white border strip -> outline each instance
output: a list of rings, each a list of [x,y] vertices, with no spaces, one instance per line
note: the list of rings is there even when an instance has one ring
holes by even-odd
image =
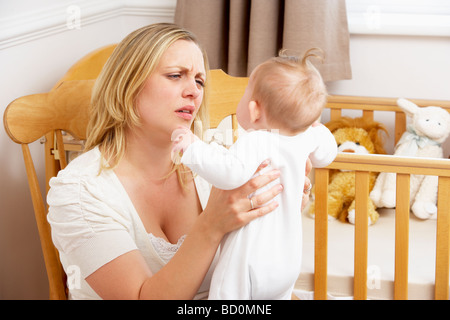
[[[348,13],[349,33],[354,34],[394,35],[419,36],[431,36],[450,37],[450,15],[427,15],[405,14],[376,14]]]
[[[433,36],[450,37],[450,1],[445,0],[346,0],[349,29],[351,34],[399,35],[414,36]]]
[[[61,32],[66,32],[74,29],[78,29],[83,26],[122,16],[141,16],[164,17],[173,17],[175,12],[176,0],[166,0],[162,1],[150,0],[129,1],[123,0],[83,0],[79,1],[74,1],[69,5],[59,5],[48,8],[45,10],[34,11],[11,17],[0,19],[0,50]]]

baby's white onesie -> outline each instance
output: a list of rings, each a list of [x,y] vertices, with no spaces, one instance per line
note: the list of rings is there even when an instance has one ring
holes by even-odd
[[[281,181],[284,188],[281,194],[275,198],[279,205],[275,211],[255,220],[243,227],[226,235],[221,243],[219,259],[211,281],[209,299],[290,299],[293,286],[300,273],[302,252],[301,204],[305,178],[305,164],[309,156],[314,167],[322,167],[332,163],[337,153],[336,141],[330,131],[324,125],[309,128],[296,136],[286,136],[266,131],[252,131],[243,135],[228,149],[216,144],[207,144],[199,140],[190,145],[184,153],[181,161],[193,171],[219,189],[234,189],[251,179],[260,164],[267,159],[271,159],[271,166],[260,172],[261,175],[272,167],[281,170],[281,178],[256,192],[260,193]]]

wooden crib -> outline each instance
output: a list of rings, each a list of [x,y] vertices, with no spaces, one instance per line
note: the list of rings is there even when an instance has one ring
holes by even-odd
[[[339,154],[333,163],[324,169],[315,169],[312,177],[316,184],[315,202],[315,220],[304,212],[303,227],[304,242],[303,257],[303,268],[295,288],[295,293],[302,298],[326,299],[332,297],[343,297],[355,299],[449,299],[450,201],[450,159],[407,158],[389,155],[369,155]],[[394,125],[389,134],[395,145],[405,131],[407,122],[406,115],[396,104],[396,98],[381,98],[331,95],[329,99],[321,122],[336,119],[349,112],[357,113],[352,117],[360,116],[382,122],[389,118]],[[233,142],[236,138],[237,121],[234,113],[238,102],[244,91],[248,78],[231,77],[220,70],[211,70],[212,88],[210,98],[210,121],[209,128],[216,128],[225,116],[231,115],[231,122],[229,126],[233,128]],[[344,169],[355,170],[356,167],[356,220],[355,225],[338,221],[328,221],[327,209],[327,192],[329,172],[332,169]],[[421,221],[410,214],[409,201],[409,182],[411,174],[439,175],[438,219]],[[369,191],[369,172],[397,172],[397,207],[393,209],[379,208],[380,217],[374,226],[368,226],[367,204]],[[450,101],[417,100],[411,99],[419,106],[437,105],[450,111]],[[368,279],[368,270],[376,271]],[[390,254],[386,257],[379,253],[384,251]],[[370,256],[372,265],[367,264]],[[421,236],[417,240],[417,232]],[[202,129],[197,127],[198,133]]]
[[[314,299],[326,299],[333,295],[346,296],[356,299],[430,299],[430,286],[434,286],[434,299],[449,299],[450,207],[450,159],[412,158],[389,155],[358,155],[340,153],[334,162],[326,168],[315,170],[315,219],[313,220],[305,215],[303,227],[305,242],[303,257],[304,269],[296,285],[297,289],[311,291]],[[327,210],[327,194],[329,173],[330,169],[340,169],[355,170],[356,198],[356,219],[355,226],[337,221],[328,221]],[[331,120],[341,117],[343,110],[361,110],[362,116],[372,119],[377,112],[392,112],[395,122],[394,139],[396,143],[406,129],[406,116],[396,104],[396,99],[343,96],[330,96],[327,106]],[[410,214],[409,188],[410,174],[434,175],[439,177],[438,206],[438,220],[419,220]],[[373,231],[375,238],[371,237],[372,247],[378,244],[385,246],[385,239],[379,231],[383,227],[392,228],[395,233],[391,243],[395,256],[392,260],[393,279],[377,279],[384,286],[389,288],[383,292],[378,286],[378,294],[368,295],[369,281],[368,276],[369,232]],[[423,253],[435,252],[434,284],[427,283],[413,284],[417,289],[412,297],[408,297],[409,287],[409,271],[412,263],[434,264],[428,258],[413,262],[409,261],[410,245],[422,239],[411,238],[409,230],[412,223],[417,224],[421,231],[426,224],[428,230],[436,229],[435,244],[427,242],[415,255],[421,257]],[[367,204],[369,191],[369,172],[392,172],[397,174],[397,201],[395,209],[378,209],[380,217],[376,225],[368,226]],[[346,255],[341,252],[351,251],[350,245],[354,247],[353,275],[336,270],[332,275],[329,269],[331,263],[328,259],[330,252],[339,255],[340,261]],[[411,100],[420,106],[436,105],[450,110],[450,101]],[[336,236],[331,244],[329,237],[331,230]],[[422,231],[421,238],[430,231]],[[354,231],[353,240],[348,236]],[[353,282],[353,288],[349,288],[349,282]]]

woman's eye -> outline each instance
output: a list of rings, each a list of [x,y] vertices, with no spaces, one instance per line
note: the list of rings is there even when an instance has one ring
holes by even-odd
[[[180,74],[171,74],[167,76],[170,78],[175,79],[182,77],[181,76]]]
[[[196,80],[196,83],[202,87],[204,87],[205,86],[204,81],[200,80]]]

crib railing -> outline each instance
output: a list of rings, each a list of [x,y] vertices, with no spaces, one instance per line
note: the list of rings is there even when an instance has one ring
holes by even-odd
[[[339,154],[333,163],[326,168],[320,169],[315,169],[316,196],[315,223],[315,299],[327,299],[327,236],[328,232],[327,197],[329,169],[338,169],[355,170],[356,209],[355,226],[354,299],[367,299],[367,293],[368,217],[369,172],[392,172],[397,174],[397,182],[396,186],[397,198],[395,213],[395,264],[394,299],[408,299],[408,260],[410,203],[409,199],[410,179],[410,174],[433,175],[439,177],[437,232],[436,245],[435,299],[449,299],[449,293],[450,211],[450,160],[442,159],[416,158],[410,158],[385,155],[369,155]]]
[[[355,210],[354,299],[367,299],[367,268],[368,246],[368,210],[369,172],[391,172],[397,174],[395,220],[395,246],[394,299],[408,299],[408,258],[409,242],[410,190],[410,178],[411,174],[433,175],[439,177],[438,194],[438,209],[436,247],[435,293],[435,299],[449,299],[450,228],[450,160],[445,159],[411,158],[386,155],[371,155],[339,154],[333,163],[325,168],[315,170],[315,256],[314,295],[315,299],[327,299],[327,262],[328,228],[327,201],[329,170],[336,169],[355,170],[355,196],[356,206]],[[373,120],[375,111],[389,111],[395,114],[394,140],[396,144],[406,129],[406,115],[396,104],[397,99],[391,98],[360,97],[354,96],[330,96],[326,107],[330,109],[330,120],[337,119],[342,116],[342,110],[349,109],[362,111],[362,117]],[[450,101],[424,100],[410,100],[420,106],[439,106],[446,109],[450,112]]]
[[[398,142],[402,135],[406,130],[406,114],[397,106],[395,98],[365,97],[332,95],[328,97],[328,102],[326,108],[330,108],[330,120],[334,120],[339,119],[342,115],[342,110],[361,110],[364,118],[373,120],[375,111],[388,111],[393,112],[395,116],[394,131],[394,143]],[[415,99],[409,99],[413,102],[418,105],[423,107],[432,105],[441,107],[448,110],[450,113],[450,101]]]

